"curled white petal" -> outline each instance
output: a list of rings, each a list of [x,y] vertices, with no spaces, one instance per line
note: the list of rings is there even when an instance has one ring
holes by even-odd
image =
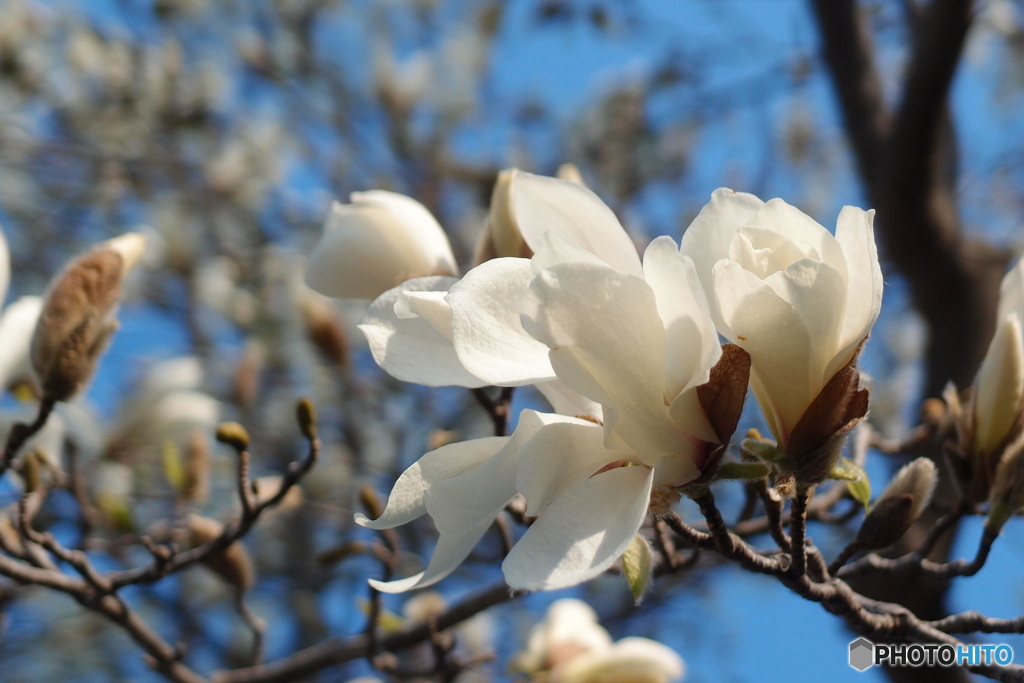
[[[590,579],[603,572],[620,557],[646,516],[652,481],[652,470],[642,466],[615,468],[588,478],[578,479],[550,504],[508,555],[502,566],[508,584],[514,588],[532,590],[550,590],[574,585]]]
[[[643,271],[634,245],[614,214],[592,191],[572,181],[520,172],[512,179],[512,204],[514,216],[524,239],[535,253],[539,250],[544,232],[554,232],[583,248],[617,270],[639,276]]]
[[[431,386],[452,385],[470,387],[486,386],[487,382],[475,376],[464,367],[455,352],[450,331],[446,334],[437,329],[443,314],[433,308],[429,319],[418,316],[411,305],[407,294],[447,292],[456,281],[454,278],[434,276],[409,280],[383,294],[374,301],[363,316],[359,327],[366,337],[375,361],[390,374],[400,380]],[[429,300],[435,306],[448,306],[443,299]],[[425,312],[428,300],[420,300],[423,307]]]

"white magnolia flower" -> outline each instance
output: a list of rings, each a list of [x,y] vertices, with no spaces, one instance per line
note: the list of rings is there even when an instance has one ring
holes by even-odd
[[[350,204],[334,203],[324,226],[324,232],[307,265],[306,282],[312,288],[327,296],[357,299],[373,299],[405,280],[432,275],[454,275],[459,272],[448,239],[440,225],[422,204],[401,194],[379,190],[352,193]]]
[[[517,492],[526,498],[528,515],[540,516],[503,562],[506,579],[515,588],[549,589],[576,584],[603,572],[621,555],[644,520],[655,490],[659,509],[672,502],[670,490],[697,478],[735,426],[723,414],[738,414],[747,378],[741,371],[741,392],[722,415],[707,416],[697,393],[722,353],[694,267],[669,237],[653,241],[641,262],[614,215],[593,193],[571,182],[519,173],[515,178],[514,211],[534,258],[500,258],[486,262],[456,282],[432,278],[409,281],[376,300],[362,324],[380,363],[395,376],[434,384],[514,385],[538,382],[560,411],[590,419],[525,411],[513,436],[452,444],[427,454],[398,479],[382,518],[358,522],[375,529],[390,528],[429,513],[441,534],[434,555],[424,574],[377,586],[380,590],[397,591],[428,585],[450,573],[468,554],[498,514]]]
[[[596,613],[584,602],[573,599],[562,599],[551,604],[543,621],[532,629],[528,637],[527,648],[515,657],[514,666],[523,672],[554,683],[597,683],[601,681],[627,681],[639,683],[665,683],[682,679],[685,669],[682,659],[670,648],[647,638],[626,638],[613,643],[608,633],[598,622]]]
[[[26,380],[32,377],[30,357],[30,347],[32,338],[43,304],[42,298],[37,296],[23,296],[8,306],[0,317],[0,391],[21,380]]]
[[[834,236],[812,219],[778,198],[765,202],[752,195],[719,188],[684,234],[680,251],[692,258],[711,305],[718,332],[751,354],[751,386],[778,444],[785,446],[802,415],[832,377],[851,362],[879,314],[882,291],[882,280],[873,234],[873,212],[847,206],[841,211]]]

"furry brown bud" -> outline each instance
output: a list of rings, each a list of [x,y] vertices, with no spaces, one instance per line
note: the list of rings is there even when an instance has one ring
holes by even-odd
[[[83,389],[92,377],[97,362],[118,326],[114,315],[120,298],[122,282],[144,249],[144,237],[134,232],[102,243],[89,252],[71,262],[50,286],[31,343],[31,359],[44,399],[52,401],[66,401]]]

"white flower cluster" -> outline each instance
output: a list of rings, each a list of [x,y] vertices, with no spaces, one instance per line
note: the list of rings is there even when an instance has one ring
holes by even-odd
[[[535,590],[570,586],[600,574],[620,557],[648,514],[685,485],[709,479],[735,428],[748,381],[782,452],[791,457],[837,458],[836,439],[866,411],[866,393],[856,391],[855,357],[879,313],[882,287],[870,213],[849,206],[841,212],[835,235],[780,199],[764,202],[748,194],[719,189],[686,232],[680,246],[667,236],[654,239],[641,257],[613,212],[580,182],[515,172],[503,174],[491,206],[489,245],[493,256],[459,277],[444,233],[426,209],[407,197],[381,192],[357,194],[352,205],[335,207],[306,273],[310,286],[331,296],[373,298],[361,324],[377,363],[398,379],[433,386],[535,386],[550,400],[555,412],[522,411],[514,434],[446,445],[425,455],[398,478],[382,517],[356,521],[373,529],[391,528],[428,514],[441,534],[429,566],[418,575],[374,586],[389,593],[429,585],[443,578],[465,559],[501,510],[517,494],[526,499],[526,514],[537,518],[504,561],[503,570],[511,587]],[[720,347],[719,333],[736,346]],[[800,422],[813,412],[814,427]]]

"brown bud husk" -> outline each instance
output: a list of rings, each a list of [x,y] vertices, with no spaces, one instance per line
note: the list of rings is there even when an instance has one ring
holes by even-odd
[[[835,374],[811,403],[793,430],[786,448],[786,454],[794,466],[794,474],[798,483],[803,485],[820,483],[826,479],[837,461],[847,434],[866,415],[868,407],[868,391],[859,387],[860,376],[856,366],[859,348],[849,363]]]
[[[749,354],[737,345],[726,344],[722,346],[721,358],[710,371],[709,380],[696,388],[697,396],[712,428],[719,440],[719,445],[709,453],[707,461],[703,465],[700,476],[692,483],[703,484],[711,480],[717,471],[717,464],[728,446],[738,424],[746,396],[751,362]]]
[[[142,235],[130,233],[103,243],[84,255],[72,261],[50,286],[31,343],[31,361],[39,382],[43,398],[52,401],[66,401],[83,389],[92,377],[98,359],[107,346],[118,325],[114,316],[121,293],[121,282],[141,253],[144,243]]]
[[[255,572],[252,560],[244,546],[238,542],[234,542],[221,552],[213,554],[204,561],[205,565],[231,585],[242,591],[248,590],[254,584]],[[194,548],[214,540],[220,536],[224,528],[219,521],[191,513],[187,519],[190,546]]]
[[[217,441],[227,444],[239,451],[243,451],[248,448],[250,441],[249,435],[245,427],[234,421],[221,423],[218,427],[216,433],[216,437]]]

